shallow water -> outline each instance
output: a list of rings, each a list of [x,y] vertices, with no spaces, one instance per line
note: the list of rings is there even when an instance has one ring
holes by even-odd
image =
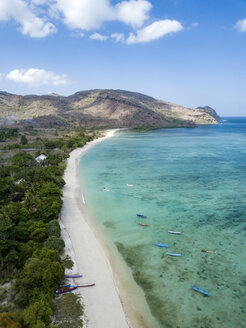
[[[101,226],[105,229],[130,267],[137,283],[142,287],[151,310],[160,323],[160,327],[183,328],[246,328],[246,165],[246,118],[227,118],[226,122],[222,125],[200,127],[192,129],[168,129],[152,131],[144,133],[122,132],[91,149],[80,161],[79,171],[82,176],[86,192],[84,196],[88,205]],[[189,288],[195,285],[211,293],[208,298]],[[168,244],[168,249],[161,249],[154,246],[156,242]],[[176,258],[166,255],[166,250],[183,255]],[[216,250],[216,254],[201,253],[201,249]],[[169,235],[168,230],[180,231],[182,235]],[[136,213],[147,215],[146,219],[138,219]],[[148,227],[139,227],[138,222],[148,223]],[[104,187],[110,191],[103,191]]]

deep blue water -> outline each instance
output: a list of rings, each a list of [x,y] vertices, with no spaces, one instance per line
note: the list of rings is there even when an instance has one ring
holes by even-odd
[[[159,321],[160,327],[185,328],[246,328],[246,145],[246,118],[225,118],[223,124],[186,129],[166,129],[151,131],[145,133],[127,132],[118,133],[115,137],[95,146],[81,160],[79,169],[84,181],[86,193],[85,197],[99,224],[116,244],[120,253],[131,269],[136,282],[143,288],[148,303],[153,314]],[[171,252],[180,253],[182,257],[174,258],[166,255],[164,250],[153,246],[156,242],[168,244]],[[190,289],[190,285],[195,285],[211,293],[208,298]],[[176,236],[168,234],[168,230],[180,231],[182,235]],[[215,250],[216,254],[204,254],[201,249]],[[137,219],[136,213],[147,215],[147,219]],[[140,227],[137,222],[149,223],[149,227]],[[103,191],[104,187],[110,191]]]

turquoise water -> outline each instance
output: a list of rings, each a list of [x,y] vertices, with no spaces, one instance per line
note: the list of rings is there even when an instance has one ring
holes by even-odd
[[[246,328],[246,136],[246,118],[228,118],[224,125],[206,126],[190,129],[164,129],[144,133],[122,132],[91,149],[80,161],[79,171],[83,178],[86,192],[85,197],[99,224],[105,229],[132,271],[135,280],[143,289],[152,314],[159,320],[160,327],[183,328]],[[174,258],[165,254],[166,250],[153,246],[156,242],[168,244],[170,252],[181,253],[182,257]],[[190,285],[195,285],[211,293],[208,298],[190,288]],[[201,249],[215,250],[216,254],[202,253]],[[168,230],[180,231],[181,235],[169,235]],[[136,213],[147,215],[147,219],[137,219]],[[139,227],[138,222],[148,223],[148,227]],[[103,191],[104,187],[110,191]]]

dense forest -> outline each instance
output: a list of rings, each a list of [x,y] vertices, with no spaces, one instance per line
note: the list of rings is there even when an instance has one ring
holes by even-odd
[[[60,327],[73,327],[65,324],[66,319],[62,320],[60,325],[52,324],[52,315],[55,311],[59,314],[58,308],[54,304],[55,291],[64,280],[65,263],[61,258],[60,254],[64,247],[64,242],[61,238],[58,220],[62,204],[62,193],[61,189],[64,185],[63,175],[66,164],[66,160],[71,150],[86,143],[95,137],[95,133],[88,133],[82,129],[64,137],[57,136],[52,139],[44,139],[37,137],[28,144],[28,138],[20,138],[19,143],[2,145],[3,149],[12,155],[5,159],[0,168],[0,280],[1,284],[0,295],[0,327],[33,328]],[[77,309],[77,313],[82,314],[77,299],[70,295],[66,295],[60,302],[60,306],[66,308],[65,299],[69,302],[71,307]],[[11,138],[14,131],[5,129],[4,135]],[[41,161],[35,160],[42,152],[47,157]],[[35,150],[30,152],[22,150],[23,146],[28,147]]]

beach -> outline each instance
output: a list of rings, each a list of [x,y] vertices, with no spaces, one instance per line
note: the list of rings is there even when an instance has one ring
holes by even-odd
[[[60,223],[62,230],[62,236],[66,244],[65,253],[69,255],[74,262],[74,266],[72,270],[66,270],[66,273],[78,273],[84,276],[72,282],[76,284],[85,283],[95,283],[95,287],[89,288],[82,288],[77,291],[81,296],[81,301],[84,308],[84,326],[88,328],[104,328],[147,327],[150,325],[155,328],[155,323],[151,318],[151,314],[148,307],[142,290],[138,287],[133,278],[129,268],[118,258],[118,254],[112,259],[106,246],[96,232],[86,214],[84,197],[81,191],[77,168],[81,157],[92,147],[96,144],[112,137],[117,130],[111,130],[106,133],[106,136],[92,141],[82,148],[78,148],[71,152],[67,162],[67,167],[64,174],[64,179],[66,183],[63,189],[63,205],[61,213]],[[136,299],[141,300],[136,305]],[[116,248],[111,252],[117,252]],[[147,313],[148,319],[144,318]]]
[[[63,189],[63,205],[61,213],[60,223],[62,230],[62,236],[65,242],[65,254],[69,255],[74,263],[72,270],[66,270],[66,274],[83,274],[82,278],[72,280],[74,284],[87,283],[95,283],[95,286],[90,288],[81,288],[76,291],[81,297],[81,302],[84,308],[84,327],[89,328],[146,328],[150,327],[155,328],[159,327],[159,325],[153,316],[147,303],[144,292],[136,283],[132,275],[132,271],[127,265],[112,242],[106,238],[102,231],[98,229],[97,222],[89,215],[81,187],[81,181],[78,174],[78,165],[82,156],[90,149],[97,144],[113,136],[118,129],[107,131],[105,136],[92,141],[87,144],[82,148],[78,148],[71,152],[67,162],[67,166],[64,175],[64,179],[66,183]]]
[[[87,327],[104,327],[111,328],[120,327],[125,328],[129,327],[121,302],[117,289],[111,267],[105,254],[102,248],[89,225],[82,212],[79,205],[78,195],[80,194],[76,170],[80,156],[96,143],[100,142],[114,135],[115,129],[107,133],[105,137],[93,141],[81,149],[77,149],[72,152],[67,162],[67,166],[64,177],[66,184],[63,190],[63,205],[61,215],[61,222],[65,231],[70,240],[67,245],[70,249],[70,253],[74,253],[76,270],[84,276],[76,281],[76,283],[92,282],[97,285],[92,288],[85,288],[79,290],[83,299],[83,304],[85,308],[85,319]]]

